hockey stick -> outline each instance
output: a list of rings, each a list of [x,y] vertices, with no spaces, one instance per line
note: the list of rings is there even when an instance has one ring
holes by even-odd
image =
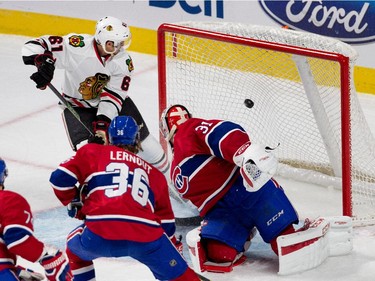
[[[72,105],[66,101],[58,90],[50,83],[47,84],[47,85],[65,106],[72,114],[81,124],[85,129],[89,132],[90,136],[94,136],[93,132],[82,122],[79,115]]]
[[[196,273],[200,279],[202,281],[211,281],[211,280],[202,275],[198,273]]]

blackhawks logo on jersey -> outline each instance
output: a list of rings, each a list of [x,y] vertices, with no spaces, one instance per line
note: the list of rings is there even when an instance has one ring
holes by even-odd
[[[127,59],[126,62],[127,66],[128,64],[128,68],[129,72],[133,71],[134,69],[133,63],[131,58]]]
[[[81,93],[84,100],[88,100],[97,98],[100,94],[101,92],[108,82],[110,78],[108,75],[101,73],[97,73],[93,76],[91,76],[87,78],[82,82],[80,84],[78,91]]]
[[[85,46],[85,44],[83,40],[84,40],[84,37],[80,35],[74,35],[70,37],[69,38],[69,45],[73,46],[74,47],[81,47]]]

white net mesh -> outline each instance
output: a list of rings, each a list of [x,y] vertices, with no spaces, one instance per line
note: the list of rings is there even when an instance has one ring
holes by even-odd
[[[357,54],[350,46],[337,40],[317,35],[278,28],[228,23],[184,22],[177,25],[191,28],[210,31],[263,41],[276,43],[277,47],[260,48],[248,43],[238,44],[231,43],[222,36],[220,40],[184,34],[184,32],[165,32],[165,69],[166,73],[165,90],[166,105],[178,103],[185,105],[193,115],[205,118],[216,118],[225,119],[240,123],[247,129],[253,142],[274,146],[281,145],[275,152],[283,164],[280,173],[287,176],[320,184],[341,187],[342,143],[341,134],[342,130],[341,97],[342,92],[340,63],[330,60],[328,54],[326,59],[292,55],[289,48],[283,50],[283,46],[295,46],[299,48],[341,54],[349,58],[350,66],[348,71],[350,98],[350,120],[351,130],[348,142],[351,147],[352,171],[351,178],[352,184],[351,201],[354,219],[363,223],[375,220],[375,143],[362,112],[353,83],[353,69]],[[244,99],[251,99],[254,103],[253,108],[247,108],[244,104]]]

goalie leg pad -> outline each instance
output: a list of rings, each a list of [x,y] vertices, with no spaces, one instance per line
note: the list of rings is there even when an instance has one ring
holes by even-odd
[[[291,224],[298,222],[298,217],[297,213],[281,187],[274,180],[270,180],[262,189],[258,191],[260,194],[256,202],[248,212],[253,218],[260,235],[264,241],[268,243],[278,235]],[[250,196],[249,200],[251,200]]]
[[[337,256],[349,254],[353,248],[353,228],[352,219],[347,216],[333,216],[329,217],[323,217],[330,222],[330,231],[328,232],[329,248],[329,256]]]
[[[329,242],[327,233],[328,233],[330,226],[329,222],[323,218],[319,218],[310,224],[309,228],[292,234],[278,236],[277,241],[279,257],[279,274],[284,275],[291,274],[311,269],[316,267],[323,263],[329,255]]]
[[[249,236],[249,234],[254,226],[255,225],[249,222],[249,226],[245,226],[239,219],[237,214],[230,209],[226,208],[220,208],[220,206],[217,206],[207,214],[204,219],[202,223],[201,232],[201,237],[204,239],[211,239],[219,241],[224,243],[237,250],[237,252],[244,252],[244,245]],[[243,212],[247,217],[247,213]]]
[[[201,231],[201,227],[197,227],[187,233],[186,236],[186,241],[188,246],[189,256],[190,256],[193,267],[196,272],[202,272],[206,270],[203,268],[203,264],[206,260],[207,261],[205,252],[201,244],[201,237],[200,235]]]
[[[211,261],[218,263],[230,262],[234,261],[237,255],[237,250],[219,241],[210,239],[205,240],[205,247],[207,251],[207,258]]]
[[[200,230],[201,232],[200,226],[187,233],[186,238],[187,243],[190,257],[193,265],[194,270],[197,272],[203,272],[205,271],[221,273],[231,272],[235,266],[242,264],[246,259],[242,252],[238,253],[237,250],[235,256],[231,251],[231,255],[233,259],[232,261],[224,262],[215,262],[207,260],[206,252],[203,245],[201,242]],[[249,239],[251,239],[256,232],[252,231]]]

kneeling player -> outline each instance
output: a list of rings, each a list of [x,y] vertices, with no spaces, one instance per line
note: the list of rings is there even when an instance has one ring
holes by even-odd
[[[210,120],[192,117],[187,108],[181,105],[174,105],[164,110],[161,120],[161,132],[170,145],[173,155],[171,170],[171,177],[175,187],[185,200],[189,200],[197,207],[203,220],[202,226],[188,233],[187,240],[195,269],[202,270],[224,272],[231,271],[233,266],[245,260],[243,254],[247,248],[256,228],[264,241],[271,244],[272,249],[285,261],[286,254],[295,253],[298,248],[313,249],[314,254],[319,255],[318,264],[322,262],[329,254],[328,238],[327,234],[330,227],[328,220],[322,218],[312,224],[308,224],[300,230],[296,231],[294,225],[300,222],[297,213],[281,187],[272,176],[276,173],[278,161],[272,152],[273,148],[252,143],[248,134],[239,124],[223,120]],[[281,262],[282,267],[279,271],[288,273],[292,271],[288,263]],[[314,263],[307,266],[310,268],[318,265]],[[350,230],[349,222],[346,224]]]

